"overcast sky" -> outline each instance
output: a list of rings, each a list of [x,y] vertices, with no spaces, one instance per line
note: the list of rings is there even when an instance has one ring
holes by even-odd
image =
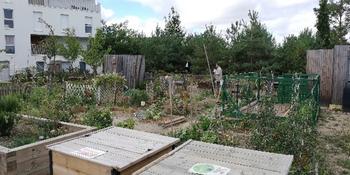
[[[164,26],[164,18],[169,12],[172,5],[179,12],[182,23],[188,33],[199,32],[205,30],[205,25],[210,24],[216,25],[218,30],[224,32],[227,27],[232,23],[240,19],[247,19],[248,10],[255,10],[259,12],[260,18],[274,36],[278,42],[282,41],[284,37],[290,34],[297,34],[306,27],[314,28],[316,18],[312,9],[318,6],[318,0],[99,0],[102,5],[102,17],[108,24],[128,21],[129,27],[137,30],[146,34],[150,34],[155,28],[157,24]]]

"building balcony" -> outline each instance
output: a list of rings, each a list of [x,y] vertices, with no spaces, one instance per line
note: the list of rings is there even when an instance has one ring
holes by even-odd
[[[101,8],[99,3],[96,4],[95,0],[28,0],[28,4],[32,5],[43,6],[51,8],[59,8],[75,10],[88,11],[100,13]]]
[[[39,55],[46,54],[46,50],[45,49],[42,45],[37,44],[33,44],[32,43],[31,48],[32,55]]]

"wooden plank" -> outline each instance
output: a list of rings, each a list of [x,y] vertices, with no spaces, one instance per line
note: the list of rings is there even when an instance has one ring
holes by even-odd
[[[119,171],[124,171],[131,167],[135,166],[141,162],[148,162],[149,159],[162,153],[166,152],[165,150],[171,149],[172,146],[179,142],[179,139],[172,138],[138,131],[121,128],[111,127],[92,133],[86,137],[81,137],[49,146],[49,149],[55,152],[73,157],[77,157],[79,156],[73,154],[73,152],[87,147],[105,152],[105,154],[89,159],[83,157],[78,157],[81,159],[98,165],[112,167]]]
[[[0,152],[0,175],[6,175],[7,169],[6,153],[2,152]]]
[[[143,160],[143,161],[140,162],[128,168],[121,172],[121,175],[130,175],[142,168],[146,166],[155,160],[168,153],[172,151],[172,147],[171,149],[170,147],[156,154],[155,155]]]
[[[178,125],[178,124],[186,122],[186,118],[182,116],[183,117],[178,117],[169,121],[167,121],[161,124],[161,125],[163,128],[167,128],[173,126]]]
[[[105,67],[104,72],[109,73],[115,72],[120,73],[125,76],[126,79],[130,88],[134,88],[142,83],[144,79],[145,69],[145,57],[141,55],[106,55],[105,58],[105,62],[104,60]]]
[[[321,100],[323,103],[330,104],[332,100],[333,82],[333,74],[334,54],[334,50],[332,49],[327,49],[323,50],[309,50],[307,53],[307,65],[306,69],[307,73],[312,74],[319,74],[321,79],[320,81],[321,95]]]
[[[292,163],[293,156],[290,156],[275,154],[243,149],[229,147],[193,141],[189,141],[172,152],[166,155],[135,173],[144,175],[149,174],[170,174],[175,175],[188,174],[188,170],[196,163],[209,163],[229,168],[231,169],[231,173],[235,174],[251,174],[258,175],[262,174],[277,175],[287,175]]]
[[[85,174],[92,175],[110,175],[112,169],[109,167],[107,167],[100,165],[95,164],[82,159],[81,159],[67,155],[66,155],[53,151],[52,154],[53,163],[54,167],[60,166],[64,169],[68,169],[68,171],[74,171]],[[56,172],[53,174],[57,174]]]
[[[333,78],[334,84],[333,82],[333,87],[332,104],[342,105],[343,91],[348,78],[348,68],[349,50],[350,46],[335,46],[334,51],[334,71]]]

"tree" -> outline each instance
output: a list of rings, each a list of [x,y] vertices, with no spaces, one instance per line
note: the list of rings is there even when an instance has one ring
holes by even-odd
[[[316,38],[312,31],[312,30],[307,28],[302,31],[298,36],[291,35],[285,38],[281,46],[278,48],[277,55],[275,63],[278,68],[276,71],[279,73],[294,73],[296,72],[303,73],[305,72],[306,64],[307,50],[314,49],[316,45]]]
[[[176,8],[172,7],[170,13],[169,12],[168,17],[165,18],[165,23],[164,35],[169,36],[175,36],[179,38],[183,38],[185,37],[185,33],[181,25],[180,15],[179,14],[175,9]]]
[[[330,18],[330,23],[332,28],[331,31],[331,38],[333,43],[339,45],[343,44],[347,44],[346,36],[348,33],[350,25],[350,0],[331,0],[329,4]]]
[[[127,22],[124,22],[124,23],[108,25],[104,24],[102,28],[101,27],[102,36],[104,41],[103,46],[106,48],[111,48],[111,54],[140,54],[141,47],[141,43],[140,41],[143,37],[144,36],[138,33],[134,30],[128,28],[127,26]]]
[[[226,62],[231,65],[229,71],[234,72],[248,72],[259,71],[263,69],[267,71],[275,68],[271,67],[276,47],[275,41],[271,33],[267,31],[267,28],[259,21],[259,17],[257,12],[253,11],[249,11],[248,15],[249,19],[249,24],[242,20],[231,25],[231,27],[227,31],[227,37],[229,41],[229,48],[230,46],[229,54],[231,58]]]
[[[66,35],[64,39],[64,43],[59,45],[59,53],[66,59],[73,62],[77,59],[80,54],[81,50],[81,48],[80,43],[76,37],[75,32],[75,30],[72,30],[68,29],[64,32],[66,32]]]
[[[105,55],[109,53],[111,49],[109,48],[105,48],[104,45],[103,35],[102,31],[98,29],[96,32],[95,36],[94,38],[90,37],[89,40],[88,44],[87,49],[83,51],[82,55],[85,62],[92,67],[93,71],[94,74],[97,75],[97,68],[102,65],[104,58]]]
[[[328,4],[328,0],[320,0],[319,2],[319,6],[318,10],[316,7],[314,10],[317,17],[317,20],[316,24],[317,32],[316,34],[317,38],[317,42],[319,46],[319,48],[330,48],[332,47],[331,40],[330,18],[330,13]]]
[[[188,44],[188,48],[189,48],[191,52],[190,56],[193,67],[193,73],[200,74],[207,74],[208,70],[206,69],[207,65],[205,54],[203,48],[203,43],[206,46],[209,59],[213,66],[216,62],[217,63],[225,70],[230,65],[226,63],[227,49],[226,44],[227,46],[227,44],[224,38],[223,39],[219,33],[218,33],[213,25],[209,25],[211,26],[206,26],[206,30],[202,33],[200,34],[196,34],[188,36],[187,40]]]
[[[189,59],[188,55],[189,53],[185,36],[186,35],[181,25],[180,17],[173,7],[171,11],[165,19],[165,27],[163,31],[158,25],[155,32],[150,38],[142,38],[142,43],[141,54],[145,55],[147,60],[146,65],[148,71],[154,71],[179,72],[183,70],[187,60]]]

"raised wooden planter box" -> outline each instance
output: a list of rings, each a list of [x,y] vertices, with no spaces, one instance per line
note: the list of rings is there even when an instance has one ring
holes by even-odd
[[[129,175],[165,154],[171,151],[179,141],[179,139],[169,137],[116,127],[111,127],[91,133],[87,136],[74,138],[69,140],[54,144],[49,146],[51,152],[52,170],[52,175],[62,175],[66,174],[73,175]]]
[[[208,164],[219,166],[223,169],[229,170],[228,175],[239,175],[243,174],[248,175],[287,175],[292,164],[293,156],[289,155],[284,155],[237,148],[194,141],[190,140],[169,153],[134,173],[133,175],[179,175],[190,174],[189,171],[191,167],[199,163]]]
[[[62,122],[59,122],[65,126],[69,129],[69,134],[67,134],[34,143],[11,149],[4,147],[0,146],[0,175],[48,175],[50,172],[49,152],[47,148],[47,145],[62,141],[68,139],[86,134],[95,130],[95,128],[91,127]],[[46,121],[46,119],[36,118],[34,117],[24,116],[22,117],[31,120],[37,120]]]

